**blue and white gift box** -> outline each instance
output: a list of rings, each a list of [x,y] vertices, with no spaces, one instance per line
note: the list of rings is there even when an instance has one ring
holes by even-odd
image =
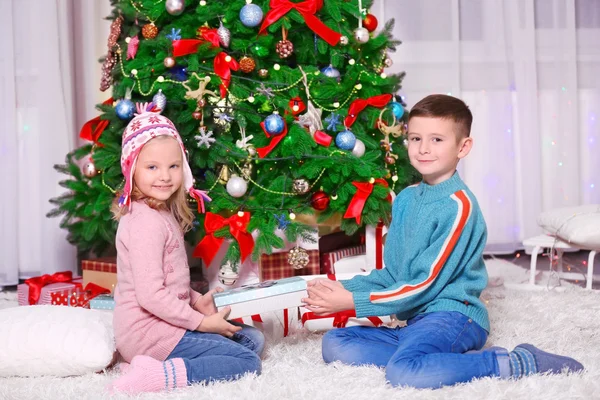
[[[113,295],[99,295],[92,299],[91,299],[89,303],[90,309],[107,310],[114,310],[115,303]]]
[[[259,314],[271,311],[279,310],[302,306],[302,299],[308,297],[306,281],[300,277],[292,277],[283,279],[267,281],[243,286],[238,288],[231,289],[220,293],[215,293],[213,296],[216,307],[220,310],[226,306],[231,306],[231,312],[227,318],[232,319]]]

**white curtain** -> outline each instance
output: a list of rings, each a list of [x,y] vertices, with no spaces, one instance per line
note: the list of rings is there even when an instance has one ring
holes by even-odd
[[[102,54],[97,36],[107,37],[107,23],[101,19],[110,12],[109,1],[37,0],[0,0],[0,92],[2,99],[0,110],[0,170],[2,174],[2,192],[0,199],[0,287],[17,284],[19,279],[66,270],[76,271],[76,249],[66,241],[66,231],[59,228],[60,218],[49,219],[44,216],[52,207],[47,200],[63,193],[65,189],[58,185],[58,181],[66,178],[52,169],[54,164],[63,163],[66,154],[77,146],[77,129],[85,120],[95,116],[94,105],[98,99],[99,66],[96,61]]]
[[[409,107],[428,94],[445,93],[462,98],[470,107],[474,115],[472,134],[475,144],[471,154],[459,165],[459,172],[476,195],[488,225],[488,252],[511,252],[520,247],[522,239],[541,233],[535,221],[539,213],[552,208],[600,202],[600,7],[599,0],[383,0],[376,3],[371,10],[381,21],[391,18],[396,20],[394,36],[404,42],[390,56],[395,61],[391,71],[407,73],[401,93]]]

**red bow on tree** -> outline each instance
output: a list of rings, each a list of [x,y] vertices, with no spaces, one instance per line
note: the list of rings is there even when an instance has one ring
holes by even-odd
[[[215,47],[219,47],[219,38],[217,33],[217,29],[201,29],[201,35],[203,39],[185,39],[175,40],[172,42],[173,48],[173,57],[178,57],[190,54],[196,53],[199,46],[205,42],[209,42]]]
[[[264,121],[260,123],[260,125],[268,139],[271,138],[269,145],[257,149],[257,152],[260,158],[263,158],[271,152],[283,139],[287,135],[288,131],[287,125],[284,120],[284,128],[282,132],[276,135],[271,135],[266,131]]]
[[[229,86],[231,79],[231,70],[237,71],[239,69],[239,65],[237,61],[232,57],[224,52],[220,52],[215,56],[214,61],[214,69],[216,74],[220,77],[222,82],[220,86],[220,94],[223,99],[226,96],[227,92],[226,88]]]
[[[216,255],[225,238],[215,236],[216,231],[226,226],[229,226],[229,231],[239,244],[242,263],[252,253],[254,246],[254,240],[251,234],[247,232],[247,226],[250,221],[251,215],[249,212],[244,212],[242,216],[235,214],[227,219],[217,214],[206,212],[205,223],[204,222],[206,235],[195,248],[193,254],[194,257],[202,258],[207,268]]]
[[[368,198],[372,192],[375,184],[378,183],[388,187],[388,183],[383,179],[376,179],[374,183],[364,182],[351,182],[357,189],[357,191],[353,197],[344,215],[344,218],[355,218],[358,225],[360,225],[361,221],[361,217],[364,206]]]
[[[109,124],[109,120],[102,120],[100,116],[98,116],[86,122],[82,127],[79,135],[81,139],[92,141],[97,143],[102,133],[106,128]],[[112,97],[101,103],[104,105],[111,105],[114,101]]]
[[[374,96],[367,99],[357,99],[352,102],[349,108],[348,112],[348,116],[345,118],[344,123],[346,127],[350,127],[355,121],[358,116],[358,114],[368,106],[373,106],[379,108],[381,108],[388,104],[392,98],[392,94],[384,94],[382,95]]]
[[[264,33],[268,26],[274,23],[291,10],[294,9],[300,13],[304,19],[308,27],[329,44],[334,47],[340,40],[341,34],[328,27],[318,18],[314,14],[323,7],[323,0],[309,0],[299,3],[293,3],[288,0],[271,0],[269,4],[270,9],[266,15],[258,34]]]

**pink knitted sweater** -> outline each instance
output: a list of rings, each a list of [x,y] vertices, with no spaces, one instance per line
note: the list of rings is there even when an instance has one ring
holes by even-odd
[[[116,237],[118,282],[115,292],[114,329],[117,348],[123,358],[129,362],[136,355],[147,355],[159,360],[165,360],[175,347],[187,330],[195,330],[200,324],[204,316],[191,307],[201,295],[190,288],[190,273],[186,255],[183,236],[178,224],[170,212],[152,209],[143,202],[133,202],[131,211],[120,219]]]

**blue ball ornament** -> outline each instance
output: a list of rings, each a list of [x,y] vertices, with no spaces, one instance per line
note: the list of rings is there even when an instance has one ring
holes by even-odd
[[[254,4],[246,4],[240,11],[239,17],[244,26],[250,27],[254,27],[258,26],[261,22],[263,17],[263,11],[258,5]]]
[[[403,106],[399,102],[395,102],[395,101],[389,104],[391,107],[392,111],[394,115],[397,119],[401,119],[404,114],[405,111]]]
[[[339,132],[336,136],[335,141],[337,147],[343,150],[353,150],[356,144],[356,138],[354,134],[348,130]]]
[[[339,81],[341,75],[339,71],[331,65],[329,65],[321,70],[321,73],[330,78],[334,78],[338,80]]]
[[[187,68],[183,66],[181,66],[175,65],[177,66],[172,67],[169,72],[170,72],[172,78],[178,81],[185,81],[188,79]]]
[[[283,118],[278,114],[273,113],[266,118],[264,122],[264,126],[267,133],[271,135],[277,135],[283,132],[285,126]]]
[[[115,110],[116,114],[119,118],[123,120],[127,120],[131,119],[134,115],[135,109],[135,105],[131,100],[127,99],[121,99],[116,105]]]

